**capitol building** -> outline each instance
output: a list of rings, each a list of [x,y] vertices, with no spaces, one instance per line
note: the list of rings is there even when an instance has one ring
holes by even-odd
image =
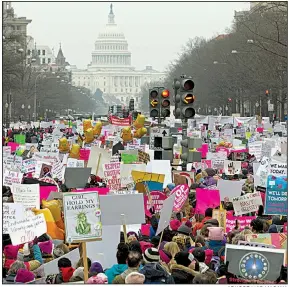
[[[166,75],[164,72],[160,72],[153,69],[152,66],[148,66],[143,70],[137,70],[131,65],[132,59],[132,54],[129,50],[128,43],[122,31],[120,31],[115,21],[115,17],[112,4],[111,4],[107,23],[104,30],[100,32],[94,46],[91,62],[84,71],[76,68],[72,69],[72,85],[80,87],[87,87],[93,95],[98,88],[103,92],[103,97],[106,102],[110,104],[118,103],[119,101],[123,104],[127,104],[131,98],[135,98],[135,106],[138,107],[140,102],[140,98],[138,95],[143,84],[155,81],[163,81]]]

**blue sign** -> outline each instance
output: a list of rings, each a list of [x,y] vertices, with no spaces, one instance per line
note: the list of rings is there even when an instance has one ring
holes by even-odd
[[[265,209],[264,213],[267,215],[287,215],[288,211],[288,180],[287,176],[281,176],[277,177],[272,175],[269,175],[267,181],[267,187],[265,201]]]

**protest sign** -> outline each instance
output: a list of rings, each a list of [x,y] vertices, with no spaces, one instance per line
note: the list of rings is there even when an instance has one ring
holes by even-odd
[[[222,229],[225,230],[226,230],[226,212],[227,214],[226,210],[214,209],[213,212],[212,217],[213,219],[217,219],[219,223],[219,226],[224,228]]]
[[[111,154],[107,151],[103,149],[96,146],[92,146],[90,152],[89,159],[87,165],[87,167],[91,167],[92,174],[95,174],[102,178],[104,177],[103,168],[103,164],[108,163],[109,163],[111,158]],[[97,170],[97,175],[96,173]]]
[[[269,215],[287,215],[288,211],[288,181],[287,176],[277,176],[269,175],[267,181],[267,185],[265,201],[265,205],[264,214]]]
[[[173,171],[173,176],[174,182],[176,185],[183,184],[188,184],[188,186],[191,186],[194,182],[194,172],[186,171]],[[185,178],[185,180],[182,179]]]
[[[80,155],[79,159],[81,160],[88,161],[89,159],[90,154],[90,150],[88,149],[80,149]]]
[[[226,233],[228,233],[232,231],[236,225],[236,221],[238,221],[239,230],[245,230],[243,229],[247,226],[249,227],[252,220],[256,218],[256,216],[231,216],[227,215],[226,220]]]
[[[241,162],[239,161],[235,161],[225,160],[224,162],[224,166],[225,174],[227,175],[231,175],[240,174],[241,172]]]
[[[138,150],[138,158],[140,162],[144,162],[146,165],[150,160],[150,155],[147,153],[141,150]]]
[[[15,224],[16,221],[22,219],[24,215],[24,208],[22,204],[16,203],[3,203],[3,234],[8,234],[8,230],[11,225]]]
[[[163,203],[163,204],[162,208],[160,212],[160,219],[158,223],[158,227],[156,233],[156,235],[159,235],[170,223],[171,215],[175,204],[177,193],[172,193]]]
[[[244,183],[244,181],[234,181],[219,179],[217,183],[217,189],[218,189],[220,193],[220,197],[221,201],[225,199],[224,198],[228,197],[230,199],[234,197],[240,196],[242,192],[242,187]]]
[[[164,174],[153,173],[147,172],[137,171],[133,170],[131,173],[134,181],[136,185],[135,184],[135,189],[140,193],[146,193],[147,191],[162,190],[163,190],[163,184],[165,176]]]
[[[111,191],[117,190],[121,189],[120,172],[120,164],[119,162],[117,163],[105,163],[103,166],[104,176],[105,182],[106,180],[107,185]]]
[[[174,212],[180,212],[188,197],[190,188],[189,187],[188,185],[184,184],[176,186],[170,193],[169,196],[175,194],[175,199],[173,209]]]
[[[149,209],[152,207],[154,207],[156,213],[159,213],[161,210],[163,206],[164,202],[167,198],[167,197],[163,192],[157,191],[151,191],[149,197],[148,195],[144,195],[144,202],[145,210],[146,214],[150,214]]]
[[[91,188],[78,189],[73,192],[88,192],[88,191],[90,192],[95,191],[93,192],[98,192],[99,195],[107,195],[109,192],[109,188],[97,187],[93,187]]]
[[[3,157],[5,157],[11,154],[11,146],[3,146]]]
[[[129,164],[133,163],[138,162],[138,156],[137,154],[133,154],[121,153],[121,159],[124,164]]]
[[[170,160],[151,160],[147,165],[147,172],[158,173],[161,171],[165,176],[163,184],[163,188],[164,188],[168,185],[166,184],[172,183],[171,170]]]
[[[14,162],[14,155],[9,155],[5,157],[3,157],[3,165],[8,167],[9,166],[13,166]]]
[[[3,178],[4,176],[3,183],[6,186],[12,186],[12,184],[21,184],[23,176],[23,173],[19,172],[12,171],[8,170],[5,170],[4,173]]]
[[[269,170],[269,174],[277,176],[283,176],[287,175],[287,163],[280,162],[274,161],[273,160],[270,164]]]
[[[99,196],[97,192],[88,192],[76,193],[63,193],[63,205],[65,225],[66,237],[66,241],[70,243],[75,242],[81,242],[94,239],[95,240],[101,238],[102,233],[101,214]]]
[[[205,214],[205,210],[208,208],[213,208],[213,209],[219,206],[220,206],[220,197],[219,190],[214,190],[198,188],[196,190],[196,200],[197,202],[196,207],[196,211],[194,212],[201,214]]]
[[[44,215],[43,214],[39,214],[39,215],[28,217],[23,217],[19,220],[14,221],[16,222],[10,223],[8,230],[13,246],[14,245],[22,244],[33,241],[35,237],[38,237],[42,235],[47,232],[47,226]]]
[[[268,244],[273,245],[278,249],[287,249],[287,234],[283,233],[266,233],[262,234],[249,234],[245,236],[245,240],[249,242],[254,242]]]
[[[91,173],[91,168],[66,168],[65,171],[64,177],[65,181],[65,185],[69,188],[84,188],[87,183]]]
[[[59,160],[58,160],[53,164],[51,172],[52,173],[52,177],[61,180],[63,179],[63,165],[61,161]]]
[[[40,202],[41,204],[43,199],[46,200],[49,196],[50,192],[56,192],[58,191],[58,187],[54,185],[50,185],[52,186],[40,186]]]
[[[261,243],[252,242],[244,241],[238,241],[238,245],[247,246],[255,247],[268,248],[275,248],[275,246],[273,245]]]
[[[19,144],[15,142],[9,142],[8,141],[7,146],[11,147],[11,152],[15,152],[19,146]]]
[[[131,174],[132,170],[139,171],[146,171],[146,165],[144,164],[120,164],[120,173],[121,183],[121,187],[127,187],[127,185],[134,184],[134,182]]]
[[[22,161],[22,172],[25,173],[31,173],[35,172],[36,164],[37,164],[36,160],[32,159],[27,159]]]
[[[31,208],[35,208],[39,209],[40,207],[40,189],[39,184],[13,184],[11,189],[13,196],[14,203],[18,203],[23,204],[24,207]]]
[[[23,134],[18,134],[14,135],[14,142],[16,143],[25,145],[26,140],[26,136]]]
[[[258,162],[259,161],[260,161],[262,153],[262,142],[261,142],[255,141],[257,142],[251,143],[248,144],[249,148],[249,154],[254,155],[255,155],[255,156]]]
[[[47,165],[49,164],[42,163],[39,177],[40,178],[47,176],[51,176],[52,165]]]
[[[257,211],[260,205],[263,205],[262,200],[260,193],[261,192],[255,192],[253,193],[249,193],[242,196],[237,197],[233,197],[232,200],[233,205],[235,214],[237,216]]]

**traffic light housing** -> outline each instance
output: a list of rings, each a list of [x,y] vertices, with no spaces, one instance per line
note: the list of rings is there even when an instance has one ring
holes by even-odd
[[[174,82],[175,96],[175,101],[176,105],[175,114],[176,119],[189,119],[194,117],[195,115],[195,110],[193,106],[195,100],[195,96],[193,95],[194,83],[192,79],[190,78],[180,78],[179,80],[175,80]]]
[[[163,90],[160,90],[160,94],[161,108],[161,117],[166,118],[166,117],[170,117],[170,105],[171,103],[170,94],[169,90],[165,89],[161,89]]]
[[[149,90],[149,100],[150,112],[150,116],[151,118],[155,118],[160,116],[159,113],[159,90],[156,88],[154,88]]]
[[[134,111],[134,99],[130,99],[129,104],[129,111]]]

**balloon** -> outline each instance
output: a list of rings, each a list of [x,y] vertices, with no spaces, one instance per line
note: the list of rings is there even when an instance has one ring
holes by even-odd
[[[122,129],[121,138],[122,138],[124,142],[128,142],[132,141],[133,138],[131,133],[131,129],[130,127],[126,127]]]
[[[137,118],[134,123],[134,127],[137,129],[144,127],[145,121],[145,116],[141,114],[138,114]]]
[[[73,144],[70,151],[69,157],[72,158],[79,159],[80,153],[80,146],[77,144]]]
[[[93,130],[93,135],[97,137],[101,134],[102,128],[102,122],[100,121],[98,121],[94,127]]]
[[[62,137],[64,138],[59,139],[59,151],[63,153],[65,153],[69,152],[70,147],[66,137]]]
[[[147,129],[143,127],[141,128],[137,129],[139,130],[134,131],[134,137],[136,138],[140,138],[144,136],[147,132]]]
[[[94,129],[90,128],[86,130],[84,134],[85,136],[85,143],[89,143],[88,144],[92,142],[93,142],[94,138],[93,134],[93,130]]]
[[[88,129],[92,128],[91,120],[85,119],[83,122],[83,130],[85,133]]]

